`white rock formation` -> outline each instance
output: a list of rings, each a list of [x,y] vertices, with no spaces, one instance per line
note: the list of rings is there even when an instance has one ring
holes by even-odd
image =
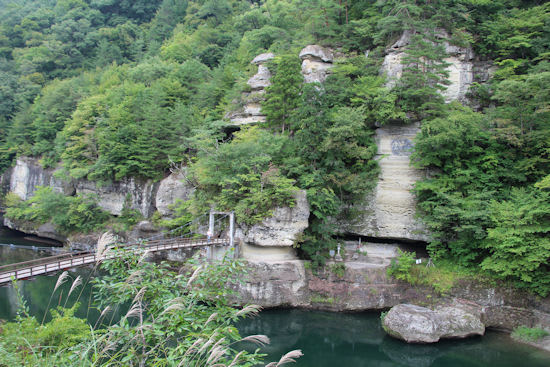
[[[299,56],[302,60],[302,73],[304,77],[304,81],[307,83],[311,83],[315,82],[319,83],[323,83],[328,75],[330,70],[333,66],[334,55],[330,49],[315,45],[307,45],[299,54]]]
[[[258,66],[258,70],[256,74],[249,79],[247,83],[251,88],[253,90],[263,90],[271,84],[270,82],[271,74],[266,64],[274,58],[274,53],[266,53],[258,55],[250,62]]]
[[[153,214],[154,210],[153,202],[158,187],[158,183],[154,183],[150,180],[142,182],[136,179],[126,179],[122,181],[102,186],[98,186],[93,182],[85,180],[67,181],[62,181],[54,176],[55,170],[42,168],[36,159],[25,157],[17,158],[16,165],[11,172],[9,191],[16,193],[21,199],[26,200],[32,196],[38,186],[49,186],[54,190],[68,195],[81,194],[94,194],[98,196],[98,205],[113,215],[120,215],[126,199],[126,195],[130,195],[129,199],[130,208],[139,210],[143,216],[148,217]]]
[[[415,219],[416,198],[411,191],[416,181],[422,177],[422,172],[410,166],[410,156],[413,145],[413,140],[419,130],[419,125],[410,125],[408,126],[384,126],[376,130],[376,139],[378,148],[377,157],[381,170],[376,188],[373,193],[366,198],[362,204],[357,205],[354,209],[359,209],[360,215],[353,221],[341,223],[342,231],[365,236],[392,239],[417,240],[427,241],[428,237],[421,223]]]
[[[251,92],[242,93],[241,101],[242,106],[238,109],[227,113],[225,116],[233,125],[243,125],[257,123],[266,121],[266,117],[261,113],[261,104],[265,97],[265,90],[270,84],[271,74],[266,64],[276,56],[272,53],[264,53],[255,57],[250,63],[258,65],[258,71],[247,82],[251,89]],[[333,62],[334,56],[332,50],[316,45],[309,45],[300,51],[299,55],[302,60],[302,64],[301,68],[305,83],[319,82],[320,83],[324,82],[330,70],[333,66]]]
[[[448,79],[450,83],[442,94],[447,102],[454,100],[464,101],[467,91],[474,81],[474,54],[472,49],[451,45],[448,41],[444,41],[445,51],[449,56],[444,60],[450,64],[447,69],[449,73]],[[405,31],[400,38],[391,47],[386,50],[386,55],[382,67],[382,72],[386,74],[388,81],[387,85],[392,88],[401,76],[403,71],[402,59],[406,52],[406,48],[410,42],[411,32]],[[444,30],[440,30],[437,37],[446,40],[450,37]]]
[[[265,122],[266,118],[261,112],[261,102],[264,100],[265,90],[270,84],[270,80],[271,74],[266,64],[275,57],[273,53],[264,53],[255,57],[250,63],[254,64],[258,66],[258,70],[256,74],[249,79],[247,83],[250,87],[252,91],[250,92],[243,93],[242,97],[243,105],[240,109],[227,113],[225,117],[230,120],[233,125],[243,125],[261,122]]]
[[[185,172],[176,172],[171,174],[160,182],[156,195],[155,201],[155,205],[160,214],[164,217],[169,217],[172,213],[170,206],[178,200],[188,200],[193,192],[193,188],[185,180]]]
[[[65,192],[68,188],[69,185],[54,177],[54,171],[50,169],[43,169],[42,167],[36,159],[24,157],[17,158],[16,164],[11,173],[9,191],[10,191],[18,195],[22,200],[26,200],[30,198],[36,190],[36,186],[50,186],[56,191],[61,192]]]
[[[98,204],[100,207],[113,215],[120,215],[128,198],[129,208],[139,210],[142,215],[147,218],[153,214],[154,210],[153,204],[158,184],[150,180],[145,181],[141,181],[132,178],[105,185],[99,186],[94,182],[83,180],[78,180],[75,184],[77,194],[93,194],[98,196]]]
[[[298,239],[302,232],[307,228],[310,212],[305,190],[300,190],[295,193],[295,203],[294,207],[278,207],[273,210],[273,215],[259,223],[250,227],[242,225],[236,229],[235,238],[242,244],[241,251],[243,257],[253,259],[268,258],[272,260],[279,260],[290,259],[295,257],[294,251],[292,247]],[[269,247],[274,249],[265,249]]]

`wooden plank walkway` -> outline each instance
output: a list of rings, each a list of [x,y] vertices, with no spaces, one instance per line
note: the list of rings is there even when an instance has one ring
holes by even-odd
[[[112,247],[113,249],[122,250],[117,252],[106,251],[105,254],[98,257],[96,253],[92,252],[83,252],[63,254],[24,262],[0,266],[0,286],[8,284],[14,279],[18,280],[46,274],[94,263],[127,253],[139,253],[144,251],[153,252],[176,249],[212,246],[228,245],[228,241],[224,239],[188,238],[176,238],[172,239],[165,239],[150,241],[144,244],[128,244]]]

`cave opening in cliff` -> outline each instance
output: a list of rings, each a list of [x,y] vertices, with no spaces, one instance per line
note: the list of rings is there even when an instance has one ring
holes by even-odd
[[[232,140],[235,132],[237,132],[241,130],[241,128],[240,126],[232,125],[222,126],[222,131],[225,135],[222,140],[222,142],[228,142]]]
[[[381,237],[367,236],[359,235],[351,233],[346,233],[338,235],[337,239],[349,242],[353,242],[367,244],[392,245],[393,246],[397,245],[400,249],[404,251],[415,252],[418,257],[429,257],[427,250],[428,242],[420,240],[416,240],[400,238]]]

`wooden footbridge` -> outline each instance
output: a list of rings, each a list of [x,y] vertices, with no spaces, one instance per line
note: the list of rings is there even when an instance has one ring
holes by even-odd
[[[80,266],[91,264],[95,264],[105,260],[130,254],[134,254],[147,252],[151,253],[168,250],[172,250],[188,248],[197,248],[206,247],[208,260],[212,258],[212,249],[218,246],[227,246],[234,247],[233,235],[234,231],[234,217],[233,213],[227,213],[230,218],[230,222],[229,239],[215,238],[211,238],[214,227],[214,214],[226,214],[226,213],[210,212],[209,237],[190,237],[185,238],[181,237],[145,240],[141,243],[135,243],[119,245],[114,245],[108,248],[100,254],[95,252],[74,252],[23,262],[0,266],[0,286],[9,284],[13,279],[18,280],[28,279],[35,276],[48,274]]]

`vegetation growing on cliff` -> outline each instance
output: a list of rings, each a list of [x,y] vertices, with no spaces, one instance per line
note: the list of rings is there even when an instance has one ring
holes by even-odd
[[[517,0],[450,0],[436,1],[390,0],[373,2],[322,0],[292,1],[201,0],[179,1],[67,1],[2,0],[0,10],[0,168],[5,169],[18,154],[40,156],[45,166],[61,165],[66,176],[104,182],[133,176],[156,179],[164,177],[172,163],[187,165],[196,194],[180,210],[180,222],[214,204],[221,210],[236,209],[239,221],[250,224],[260,221],[277,205],[292,205],[293,191],[306,189],[312,214],[310,225],[299,244],[305,256],[321,263],[328,247],[334,247],[335,219],[354,215],[345,209],[373,188],[377,173],[373,129],[379,124],[423,121],[414,158],[418,167],[429,169],[430,176],[416,186],[421,216],[434,236],[429,248],[434,257],[452,259],[466,266],[480,266],[498,277],[508,279],[546,296],[550,290],[549,197],[549,164],[550,4]],[[472,47],[478,57],[493,60],[497,68],[490,82],[472,87],[469,98],[476,109],[445,103],[439,92],[447,86],[443,42]],[[237,131],[222,119],[246,87],[245,82],[254,71],[249,62],[259,53],[271,51],[278,56],[269,67],[274,77],[263,107],[267,115],[266,125]],[[299,76],[298,50],[309,43],[331,46],[346,54],[323,85],[303,85]],[[412,35],[402,76],[393,89],[388,89],[379,73],[383,51],[405,32]],[[38,216],[39,205],[25,215]]]
[[[60,233],[67,234],[76,232],[85,233],[98,229],[110,218],[109,214],[98,207],[96,200],[90,196],[66,196],[61,193],[53,191],[51,187],[39,187],[31,199],[23,201],[15,194],[9,193],[5,201],[7,207],[5,215],[9,218],[16,221],[21,221],[28,224],[39,225],[49,222],[51,222]]]

